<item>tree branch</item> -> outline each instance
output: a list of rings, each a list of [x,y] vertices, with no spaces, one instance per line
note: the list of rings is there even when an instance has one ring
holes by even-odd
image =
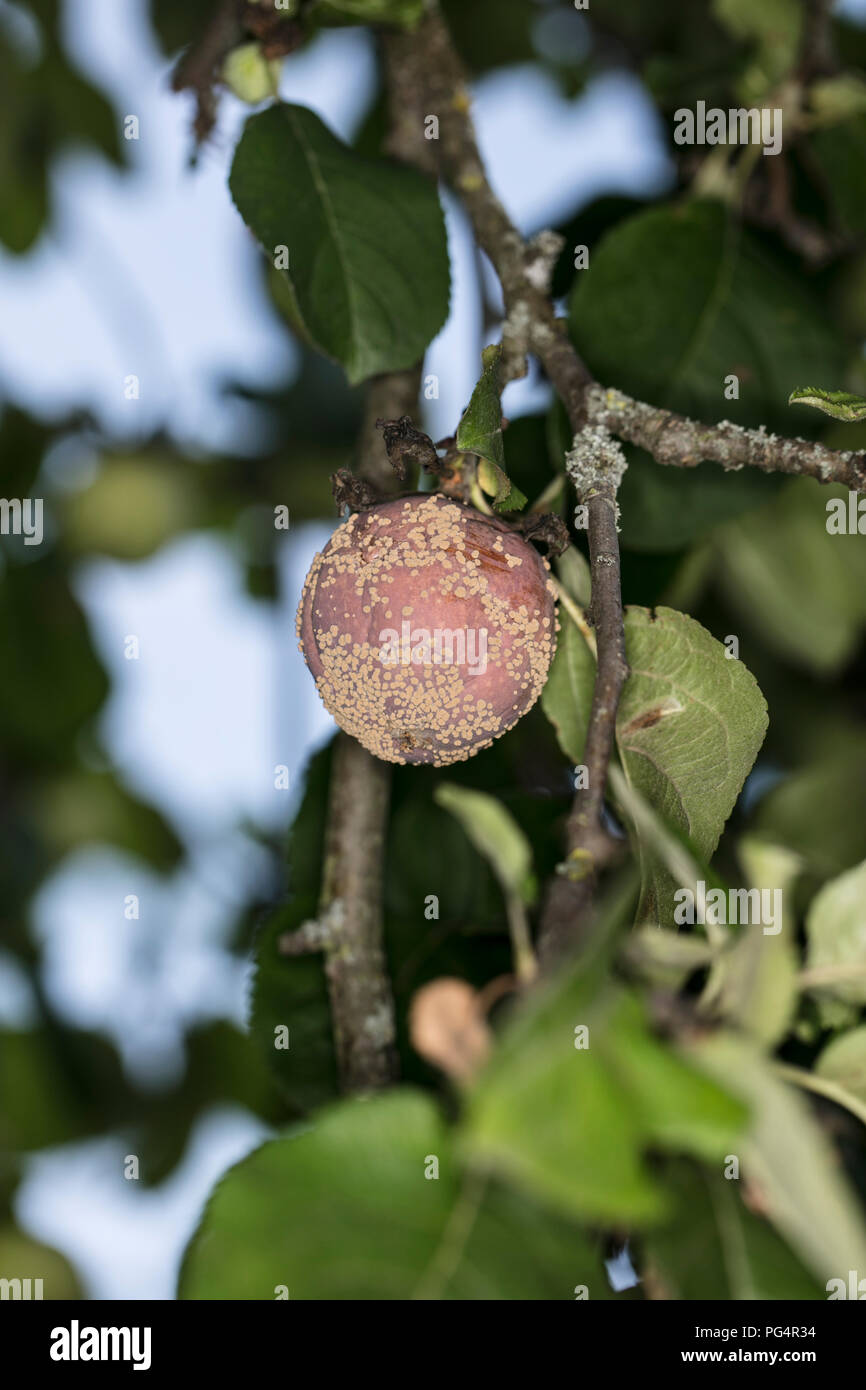
[[[712,460],[728,470],[749,466],[765,471],[812,477],[823,483],[837,483],[856,491],[866,491],[866,452],[832,450],[817,442],[768,434],[763,427],[749,430],[728,421],[709,426],[667,410],[636,401],[619,391],[593,385],[587,395],[588,418],[594,424],[602,426],[620,438],[645,449],[661,464],[688,468]]]
[[[384,955],[382,909],[383,865],[391,769],[364,749],[353,739],[341,731],[336,738],[330,784],[324,872],[318,921],[327,925],[323,943],[341,1089],[346,1092],[360,1092],[383,1088],[396,1079],[395,1025],[393,997]]]
[[[838,70],[832,32],[834,0],[805,0],[798,77],[805,84],[817,77],[831,75]]]
[[[437,166],[462,200],[477,240],[497,271],[504,298],[503,355],[505,381],[524,373],[526,352],[534,352],[566,408],[578,447],[586,450],[578,475],[573,475],[579,500],[587,506],[592,588],[591,616],[597,639],[598,665],[584,758],[588,785],[577,791],[567,826],[567,856],[545,897],[539,946],[542,964],[547,968],[578,942],[591,901],[596,873],[610,855],[611,841],[602,819],[607,774],[614,742],[617,706],[627,673],[622,610],[616,495],[622,471],[605,467],[604,431],[646,448],[660,463],[690,468],[706,458],[731,469],[748,466],[835,481],[859,490],[866,489],[866,458],[860,453],[834,451],[808,441],[781,439],[762,430],[747,430],[727,422],[710,427],[597,386],[567,336],[566,327],[556,316],[548,293],[552,245],[543,234],[527,245],[489,184],[471,121],[465,75],[436,4],[413,33],[385,35],[386,77],[394,109],[401,114],[391,133],[391,151],[428,170]],[[425,141],[421,134],[430,115],[439,118],[438,139]],[[819,20],[827,4],[814,0],[815,17]],[[594,459],[588,446],[599,440],[602,446]]]
[[[361,1092],[383,1088],[397,1079],[395,1006],[383,944],[383,871],[391,773],[390,765],[376,758],[342,731],[337,735],[330,781],[323,881],[317,920],[280,941],[281,952],[292,955],[314,950],[324,951],[341,1089],[346,1092]],[[421,367],[372,378],[368,387],[356,458],[356,476],[372,485],[378,494],[394,490],[397,482],[376,420],[382,415],[393,417],[416,410]]]
[[[440,13],[434,8],[413,33],[387,36],[385,44],[390,53],[389,84],[402,115],[396,150],[411,157],[413,128],[416,142],[428,114],[439,119],[438,165],[464,203],[477,240],[493,264],[501,283],[506,313],[502,336],[506,379],[526,372],[519,360],[529,350],[536,355],[566,407],[573,430],[579,435],[587,424],[585,395],[592,379],[556,316],[548,293],[552,245],[542,236],[527,245],[491,188],[480,155],[469,111],[469,97],[462,67]],[[596,858],[608,842],[601,815],[620,692],[627,673],[622,612],[615,480],[609,473],[586,471],[580,499],[588,508],[588,535],[592,580],[592,621],[597,633],[598,664],[585,757],[589,786],[577,792],[567,828],[568,872],[557,879],[544,911],[540,944],[541,960],[549,964],[573,945],[592,893]],[[429,168],[427,153],[415,161]]]
[[[196,95],[196,116],[194,126],[197,142],[202,143],[210,133],[216,120],[216,98],[214,89],[219,69],[228,52],[239,42],[242,35],[241,13],[243,0],[219,0],[200,35],[181,56],[172,75],[172,88],[177,92],[190,88]]]
[[[273,0],[214,0],[212,11],[202,31],[180,57],[172,73],[172,87],[174,91],[193,90],[196,99],[195,136],[198,144],[202,144],[210,134],[216,121],[218,101],[216,89],[224,60],[245,36],[258,41],[264,59],[277,59],[290,53],[302,43],[304,34],[301,24],[294,18],[276,9]]]
[[[383,871],[391,773],[390,765],[376,758],[342,731],[337,735],[331,773],[322,889],[317,919],[281,940],[280,952],[291,955],[320,950],[324,953],[341,1089],[346,1092],[362,1092],[386,1087],[397,1078],[396,1033],[393,996],[383,946]],[[415,410],[417,403],[421,367],[376,377],[369,383],[357,453],[357,476],[379,492],[394,490],[396,481],[376,419],[381,415],[397,415]]]

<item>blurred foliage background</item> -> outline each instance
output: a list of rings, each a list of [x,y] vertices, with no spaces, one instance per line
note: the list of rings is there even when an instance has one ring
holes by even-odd
[[[0,541],[0,816],[0,941],[5,963],[26,980],[34,1006],[26,1025],[5,1025],[0,1036],[0,1273],[51,1270],[46,1296],[67,1297],[81,1279],[60,1254],[47,1255],[18,1222],[16,1199],[33,1156],[79,1140],[120,1135],[124,1152],[140,1156],[140,1183],[154,1189],[171,1178],[201,1117],[220,1105],[242,1106],[267,1127],[299,1117],[335,1095],[334,1069],[321,964],[277,957],[274,937],[312,914],[318,893],[329,749],[313,758],[287,860],[279,826],[246,827],[264,855],[256,889],[247,893],[222,944],[241,963],[255,951],[259,966],[250,990],[253,1033],[223,1018],[191,1025],[183,1040],[184,1066],[167,1081],[137,1076],[106,1033],[71,1024],[46,987],[42,942],[34,926],[33,899],[67,857],[86,846],[114,846],[168,879],[190,850],[172,819],[129,785],[103,738],[110,677],[77,595],[81,566],[96,556],[138,566],[185,533],[219,534],[244,572],[248,594],[275,613],[280,598],[282,534],[270,524],[274,502],[289,498],[293,525],[334,520],[329,473],[351,463],[364,395],[339,370],[296,341],[297,371],[281,388],[225,379],[224,397],[247,408],[252,428],[237,454],[192,447],[163,427],[146,438],[106,429],[87,406],[31,412],[0,380],[0,464],[4,497],[45,497],[46,541],[34,548],[9,535]],[[580,350],[599,379],[661,405],[866,449],[866,425],[835,425],[786,406],[788,390],[804,383],[866,391],[866,27],[842,13],[832,21],[833,67],[808,73],[812,99],[778,159],[763,160],[742,194],[733,162],[671,142],[673,111],[700,99],[723,106],[766,99],[802,63],[807,6],[793,0],[756,5],[730,0],[594,0],[589,18],[554,0],[446,0],[455,40],[475,77],[527,63],[577,102],[606,74],[630,72],[653,103],[672,173],[657,198],[579,194],[560,224],[567,242],[554,284]],[[743,849],[755,840],[795,853],[800,941],[807,904],[825,883],[866,861],[866,562],[862,537],[831,538],[822,527],[826,492],[809,482],[714,470],[667,471],[632,449],[622,495],[624,601],[687,611],[720,640],[732,632],[770,707],[769,734],[714,861],[720,875],[739,882]],[[440,1076],[408,1046],[407,1003],[421,984],[447,974],[481,986],[510,967],[501,901],[493,873],[455,820],[432,800],[439,775],[396,770],[388,847],[387,938],[399,1007],[404,1078],[440,1093]],[[125,167],[122,115],[70,54],[76,0],[25,0],[0,12],[0,235],[5,263],[26,266],[59,215],[52,170],[71,146]],[[539,881],[555,867],[572,772],[540,707],[493,748],[447,772],[449,781],[496,794],[528,836]],[[567,439],[561,410],[543,395],[530,411],[514,410],[505,440],[509,475],[533,499],[561,470]],[[835,1037],[862,1030],[866,989],[808,995],[774,1045],[784,1061],[810,1069]],[[211,0],[152,0],[145,17],[166,69],[211,14]],[[653,1258],[679,1296],[723,1295],[674,1227],[658,1236]],[[817,1099],[820,1122],[835,1138],[850,1181],[866,1201],[864,1128],[848,1109]],[[772,1295],[809,1286],[797,1257],[789,1266],[757,1214],[749,1238]],[[679,1158],[665,1172],[681,1210],[701,1209],[712,1242],[712,1212],[696,1161]],[[375,92],[356,139],[368,153],[382,148],[382,96]],[[866,1051],[860,1034],[847,1063],[852,1091],[866,1104]],[[281,285],[260,271],[279,331],[290,337]],[[436,893],[442,908],[435,932],[419,929],[419,903]],[[273,1026],[290,1014],[292,1053],[273,1052]],[[590,271],[573,274],[575,244],[591,246]],[[724,202],[743,194],[734,245]],[[497,300],[487,278],[484,329],[497,322]],[[741,399],[722,399],[725,372],[740,376]],[[63,461],[84,455],[97,462],[81,477]],[[711,328],[696,342],[694,326],[711,313]]]

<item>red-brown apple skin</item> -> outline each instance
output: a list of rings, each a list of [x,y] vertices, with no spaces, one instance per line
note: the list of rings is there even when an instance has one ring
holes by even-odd
[[[305,582],[297,617],[297,636],[324,704],[339,725],[378,758],[393,762],[444,765],[467,758],[513,726],[537,699],[546,679],[556,642],[555,594],[547,563],[532,546],[499,519],[435,493],[389,500],[349,517],[315,558]]]

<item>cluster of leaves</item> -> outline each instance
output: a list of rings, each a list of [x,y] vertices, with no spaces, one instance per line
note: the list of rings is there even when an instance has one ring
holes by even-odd
[[[339,1101],[323,962],[280,954],[279,939],[317,912],[330,750],[313,759],[289,847],[289,897],[257,935],[250,1039],[216,1027],[190,1038],[187,1078],[145,1105],[104,1041],[63,1027],[44,1004],[39,1028],[2,1039],[0,1061],[12,1100],[2,1118],[2,1149],[16,1153],[137,1122],[155,1147],[150,1180],[169,1171],[201,1106],[228,1097],[294,1125],[235,1168],[215,1191],[183,1265],[183,1298],[358,1298],[553,1298],[613,1296],[603,1265],[611,1234],[628,1230],[641,1293],[721,1299],[823,1297],[826,1279],[866,1265],[866,955],[866,711],[863,707],[864,552],[862,537],[830,535],[824,526],[827,492],[814,483],[703,467],[680,473],[632,449],[620,500],[629,677],[619,714],[612,805],[623,848],[606,881],[595,953],[520,1008],[506,998],[491,1016],[497,1040],[490,1063],[455,1088],[412,1046],[410,1008],[422,986],[455,976],[479,992],[511,970],[508,903],[531,911],[554,868],[589,714],[594,656],[568,610],[543,704],[494,747],[450,771],[396,769],[386,848],[385,944],[396,997],[402,1085],[374,1101]],[[256,526],[257,509],[280,500],[289,474],[293,517],[329,516],[328,473],[349,460],[360,412],[357,382],[415,362],[448,315],[449,276],[443,219],[433,184],[382,157],[375,106],[356,149],[342,144],[309,109],[278,102],[249,117],[232,165],[231,195],[264,248],[263,274],[278,312],[304,345],[303,375],[290,391],[255,400],[271,436],[251,459],[190,462],[161,439],[145,451],[108,450],[93,485],[56,503],[59,540],[38,556],[8,554],[0,610],[15,668],[0,700],[10,793],[1,869],[12,947],[37,979],[38,956],[26,924],[27,900],[58,856],[83,839],[121,844],[167,869],[180,852],[170,829],[110,774],[88,771],[81,752],[107,689],[70,587],[71,566],[88,552],[139,558],[190,526],[232,527],[258,593],[268,594],[274,528]],[[809,432],[843,448],[866,444],[858,344],[866,325],[862,30],[834,21],[850,70],[809,81],[780,157],[789,194],[775,224],[759,215],[769,160],[740,189],[736,157],[708,162],[670,146],[677,186],[651,204],[604,197],[562,222],[567,246],[554,280],[581,354],[601,381],[702,418]],[[589,18],[566,6],[456,0],[443,6],[471,70],[535,60],[572,92],[593,75],[627,64],[640,74],[665,118],[681,104],[770,100],[799,62],[802,5],[594,0]],[[503,508],[556,491],[569,441],[559,405],[501,427],[494,351],[459,427],[457,446],[480,457],[479,486]],[[697,882],[784,890],[784,920],[776,936],[756,926],[674,929],[674,894]],[[44,162],[25,169],[16,154],[0,236],[15,250],[29,245],[44,219]],[[298,7],[310,31],[327,22],[415,22],[412,0],[332,0]],[[52,433],[8,409],[2,419],[6,455],[30,470],[5,489],[26,496]],[[172,54],[206,25],[212,5],[153,3],[154,29]],[[583,537],[576,533],[558,575],[574,607],[588,603]],[[839,424],[789,409],[788,397],[834,405]],[[49,646],[34,639],[33,613],[56,615]],[[824,249],[817,261],[795,244],[805,222]],[[555,53],[546,29],[553,17],[576,41]],[[49,36],[57,32],[54,6],[31,4]],[[590,269],[573,273],[574,243],[590,245]],[[133,498],[141,524],[134,537],[120,514]],[[50,159],[69,120],[48,125]],[[743,1164],[738,1183],[722,1176],[731,1155]],[[721,640],[737,635],[741,660],[730,660]],[[739,398],[722,396],[729,375],[739,379]],[[3,1174],[7,1204],[19,1166]]]
[[[627,616],[628,655],[633,671],[620,712],[618,744],[626,781],[618,803],[642,867],[641,930],[622,939],[636,906],[630,874],[616,881],[603,916],[596,953],[521,1009],[506,1009],[492,1062],[460,1090],[457,1124],[445,1125],[437,1080],[407,1037],[411,1001],[425,983],[457,976],[479,989],[509,967],[499,891],[534,901],[536,880],[549,872],[552,831],[567,801],[565,785],[539,786],[539,766],[555,767],[543,721],[532,715],[499,746],[444,774],[398,769],[386,857],[386,944],[398,1009],[403,1087],[376,1102],[339,1102],[324,979],[319,963],[281,956],[278,938],[314,913],[320,884],[329,749],[313,761],[290,847],[292,899],[259,936],[252,1025],[290,1108],[302,1113],[331,1100],[312,1125],[274,1140],[236,1167],[217,1189],[184,1262],[181,1297],[263,1298],[282,1288],[304,1298],[513,1298],[569,1297],[577,1285],[594,1297],[613,1297],[603,1269],[604,1231],[631,1230],[633,1261],[649,1285],[678,1298],[822,1298],[825,1281],[866,1254],[866,1224],[828,1138],[768,1055],[787,1038],[810,1037],[818,1056],[814,1074],[830,1099],[866,1120],[863,1066],[866,1028],[851,1025],[865,996],[860,931],[864,867],[831,879],[807,908],[805,952],[800,950],[791,906],[777,937],[757,924],[713,935],[672,930],[674,888],[694,885],[696,872],[722,883],[706,866],[766,730],[767,710],[754,678],[699,623],[674,610],[630,608]],[[568,758],[580,761],[592,688],[592,657],[577,627],[567,619],[542,705]],[[802,870],[799,856],[751,831],[738,841],[748,884],[781,886],[788,905]],[[656,1035],[651,1010],[680,990],[690,1026],[665,1042]],[[829,1045],[819,1011],[844,999],[856,1002]],[[384,1255],[377,1233],[389,1201],[400,1218],[400,1233]],[[501,1270],[501,1242],[512,1237],[523,1226],[522,1259]],[[743,1184],[727,1182],[721,1171],[732,1156],[743,1164]],[[743,1260],[708,1257],[735,1240]],[[532,749],[533,783],[516,793]],[[275,1035],[289,1024],[291,1047],[274,1049]],[[433,901],[438,913],[419,930],[423,905]],[[320,1240],[328,1258],[310,1261],[308,1250]],[[586,1051],[574,1040],[586,1028]]]
[[[0,429],[9,496],[44,498],[46,538],[38,548],[27,548],[17,537],[6,537],[0,597],[0,620],[6,672],[0,704],[0,744],[3,750],[3,848],[0,858],[3,948],[31,983],[36,1016],[31,1026],[0,1028],[0,1258],[3,1273],[43,1278],[47,1297],[62,1298],[78,1286],[64,1262],[14,1229],[12,1210],[25,1154],[105,1133],[117,1133],[140,1159],[142,1183],[149,1186],[164,1180],[182,1157],[192,1127],[203,1113],[220,1103],[244,1104],[271,1122],[280,1115],[270,1080],[250,1040],[227,1022],[192,1027],[185,1038],[186,1063],[181,1076],[160,1090],[143,1089],[130,1079],[113,1044],[102,1035],[72,1025],[58,1014],[41,985],[40,956],[30,917],[30,903],[42,883],[67,856],[91,844],[111,846],[146,863],[153,872],[169,878],[181,865],[184,848],[170,822],[127,786],[102,747],[98,726],[110,686],[74,592],[77,565],[83,556],[112,554],[127,559],[145,555],[179,524],[172,502],[183,493],[182,473],[168,471],[168,458],[111,456],[86,492],[55,491],[39,465],[47,450],[76,431],[66,423],[48,427],[7,406]],[[139,530],[130,534],[129,507],[138,508]],[[247,932],[239,931],[236,949],[243,949]]]
[[[864,739],[851,698],[863,628],[863,544],[825,529],[825,495],[816,484],[713,469],[664,470],[633,449],[621,495],[629,677],[619,711],[614,806],[634,857],[612,875],[598,954],[522,1008],[503,1008],[492,1061],[462,1087],[453,1125],[424,1092],[437,1083],[408,1036],[412,1000],[429,981],[456,976],[479,988],[504,969],[509,901],[532,907],[569,789],[536,715],[496,747],[450,775],[397,771],[386,861],[386,943],[396,994],[404,1088],[374,1102],[332,1102],[309,1128],[273,1141],[233,1171],[216,1191],[184,1265],[182,1296],[264,1298],[277,1288],[312,1297],[567,1297],[574,1282],[611,1297],[600,1261],[603,1231],[631,1229],[642,1286],[678,1297],[821,1297],[825,1281],[866,1256],[866,1225],[854,1188],[866,1186],[861,1130],[866,1092],[866,967],[862,947],[863,833],[852,817],[853,755]],[[591,268],[563,284],[569,249],[556,273],[578,349],[596,376],[637,396],[699,417],[791,431],[790,394],[856,421],[856,361],[861,309],[839,298],[862,251],[856,237],[817,271],[732,199],[733,166],[713,189],[683,163],[679,196],[647,206],[605,198],[564,229],[569,241],[591,239]],[[296,324],[355,379],[407,363],[447,310],[441,254],[426,250],[427,276],[410,255],[411,220],[431,191],[405,174],[405,217],[385,211],[385,190],[404,174],[337,147],[315,119],[282,106],[249,121],[231,175],[234,200],[269,252],[280,240],[300,249],[289,275]],[[744,5],[693,6],[688,24],[668,7],[597,6],[594,48],[599,67],[611,62],[611,34],[623,41],[666,112],[690,91],[725,102],[749,91],[767,99],[797,61],[800,7],[783,7],[767,27]],[[321,965],[279,955],[279,937],[316,912],[328,754],[313,764],[290,853],[291,901],[259,937],[252,1023],[290,1107],[301,1113],[334,1097],[335,1070]],[[457,433],[457,446],[478,455],[480,484],[501,508],[554,489],[569,440],[561,407],[502,432],[493,348]],[[559,648],[541,706],[568,761],[581,764],[595,661],[581,626],[563,612]],[[674,931],[676,894],[701,878],[712,886],[782,887],[786,911],[777,935],[752,925]],[[838,84],[836,114],[817,124],[807,109],[784,160],[795,190],[788,217],[808,216],[835,231],[840,193],[800,187],[818,133],[853,117]],[[789,1087],[792,1075],[827,1096],[856,1156],[846,1180],[816,1115]],[[588,601],[578,536],[559,576],[577,605]],[[659,995],[690,1022],[657,1037]],[[386,325],[382,308],[416,297],[413,324]],[[519,1268],[500,1256],[518,1221],[526,1231]],[[383,1258],[380,1220],[386,1207],[400,1217]],[[288,174],[316,191],[296,202],[284,193]],[[721,1167],[732,1155],[743,1162],[744,1181],[726,1182]],[[666,70],[651,62],[675,18]],[[296,1029],[289,1051],[272,1046],[281,1022]],[[711,35],[717,73],[695,63]],[[755,790],[743,808],[739,795],[758,758]],[[587,1026],[589,1050],[574,1050],[573,1033]],[[737,635],[741,661],[718,639]],[[364,214],[350,188],[364,180]],[[640,925],[622,948],[623,921]],[[308,1258],[320,1239],[328,1258]],[[442,918],[422,918],[432,900]]]
[[[119,165],[124,160],[117,118],[108,100],[68,62],[60,37],[62,7],[58,0],[31,0],[25,12],[5,17],[0,26],[0,73],[4,94],[4,119],[0,139],[0,242],[14,253],[29,251],[51,215],[50,178],[51,163],[78,142],[90,145]]]

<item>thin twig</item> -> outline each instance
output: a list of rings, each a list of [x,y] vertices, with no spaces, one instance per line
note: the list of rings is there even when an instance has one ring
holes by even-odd
[[[777,1063],[774,1067],[775,1073],[783,1079],[830,1100],[847,1109],[866,1126],[866,1104],[840,1084],[832,1080],[791,1065]]]
[[[525,987],[533,983],[538,973],[538,967],[533,947],[526,908],[519,894],[513,891],[505,891],[505,902],[508,925],[511,941],[515,975],[521,986]]]
[[[553,576],[550,580],[556,591],[558,601],[568,614],[579,630],[593,657],[597,661],[597,646],[595,634],[586,620],[585,614],[579,605],[571,596],[563,584]]]
[[[805,0],[798,78],[805,84],[819,77],[831,75],[837,71],[838,67],[833,38],[833,22],[834,0]]]
[[[219,70],[228,52],[239,42],[243,32],[241,22],[242,0],[219,0],[201,33],[179,59],[172,76],[172,86],[175,91],[190,89],[195,93],[196,101],[195,135],[198,143],[202,143],[210,133],[216,120],[216,98],[214,90]]]
[[[851,981],[857,982],[866,979],[866,961],[859,962],[835,962],[818,966],[807,967],[800,971],[796,977],[798,987],[803,990],[817,990],[840,983]]]

